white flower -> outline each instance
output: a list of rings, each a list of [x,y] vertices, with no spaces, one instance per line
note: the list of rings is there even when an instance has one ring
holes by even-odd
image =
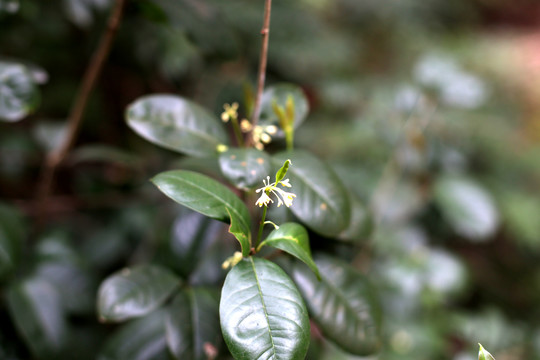
[[[257,199],[256,205],[260,206],[258,207],[267,206],[269,202],[272,202],[273,204],[273,200],[263,191],[263,192],[258,200]]]
[[[271,202],[275,202],[269,197],[270,192],[277,198],[278,202],[277,206],[279,207],[283,204],[288,207],[292,206],[293,199],[297,196],[291,192],[287,192],[282,189],[276,186],[280,184],[286,187],[292,187],[288,179],[283,180],[278,182],[270,183],[270,178],[268,175],[266,180],[263,179],[264,186],[256,190],[256,193],[262,192],[260,198],[255,202],[259,207],[266,206]]]

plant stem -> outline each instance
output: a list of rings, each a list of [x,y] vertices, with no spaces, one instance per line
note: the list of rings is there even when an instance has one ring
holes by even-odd
[[[272,0],[265,0],[265,8],[263,26],[261,32],[262,38],[262,42],[260,56],[260,60],[258,72],[258,83],[253,114],[252,120],[251,121],[253,128],[258,124],[260,114],[261,100],[264,88],[265,83],[267,62],[268,52],[268,48],[270,25],[270,21]],[[253,143],[253,139],[251,135],[248,140],[250,145],[254,144]]]
[[[260,222],[259,227],[258,233],[255,245],[254,247],[257,249],[258,249],[258,244],[259,246],[262,236],[263,229],[264,227],[267,210],[267,206],[265,204],[263,211]]]
[[[287,131],[286,134],[286,145],[287,151],[291,151],[294,150],[294,133],[291,131]]]
[[[242,134],[238,120],[236,117],[232,117],[231,121],[233,128],[236,140],[239,147],[243,147],[245,146],[244,141],[243,134]]]
[[[46,213],[46,203],[48,198],[51,194],[56,172],[58,168],[66,158],[76,139],[89,98],[112,46],[113,41],[121,20],[126,0],[116,0],[114,7],[108,20],[107,26],[102,36],[99,44],[86,70],[80,87],[71,109],[68,119],[68,130],[63,142],[58,148],[50,152],[47,156],[41,174],[41,178],[38,190],[38,212],[41,219]]]

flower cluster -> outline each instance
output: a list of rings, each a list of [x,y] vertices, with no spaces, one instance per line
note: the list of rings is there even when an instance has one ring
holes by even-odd
[[[256,203],[259,207],[266,206],[271,202],[274,203],[273,199],[268,195],[273,194],[277,198],[278,202],[278,207],[284,204],[288,207],[292,206],[293,199],[297,196],[291,192],[287,192],[277,186],[279,185],[290,188],[291,186],[288,179],[283,180],[272,183],[270,183],[270,178],[268,175],[266,180],[263,179],[264,186],[256,190],[256,193],[263,192],[259,198]]]
[[[272,140],[272,136],[277,133],[278,129],[275,125],[268,125],[264,126],[258,125],[254,127],[252,125],[247,119],[243,119],[240,124],[242,132],[246,133],[251,131],[254,143],[255,148],[259,150],[263,150],[265,145],[270,143]]]
[[[232,105],[226,104],[224,104],[224,111],[221,115],[221,118],[223,122],[227,122],[232,119],[236,120],[238,117],[238,110],[239,104],[235,101]]]

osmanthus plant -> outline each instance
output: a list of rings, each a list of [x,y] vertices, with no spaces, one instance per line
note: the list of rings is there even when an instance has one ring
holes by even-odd
[[[143,265],[125,269],[111,276],[102,283],[98,296],[98,313],[103,321],[115,322],[146,316],[129,325],[144,327],[143,319],[150,317],[148,328],[164,322],[168,351],[179,359],[208,359],[219,353],[221,334],[234,359],[305,359],[310,339],[310,316],[325,337],[350,353],[363,355],[375,352],[379,346],[379,309],[372,288],[364,275],[330,254],[318,254],[312,259],[306,227],[326,238],[353,239],[361,229],[351,212],[355,211],[348,192],[331,168],[309,152],[293,149],[294,130],[306,118],[308,105],[301,88],[288,84],[278,84],[267,89],[262,97],[260,122],[256,126],[238,116],[238,104],[226,105],[220,120],[202,107],[181,97],[170,95],[143,96],[128,107],[126,114],[128,124],[138,134],[153,143],[194,157],[214,159],[218,164],[221,177],[227,180],[230,186],[199,172],[184,169],[167,171],[156,175],[152,180],[159,190],[178,203],[205,216],[229,224],[228,230],[238,241],[240,249],[224,262],[222,271],[228,271],[219,296],[212,290],[192,284],[188,272],[182,278],[162,265]],[[264,150],[265,144],[279,138],[286,138],[287,150],[271,154]],[[233,147],[222,122],[231,124],[238,143],[242,144],[252,136],[249,146]],[[270,259],[281,259],[280,254],[288,254],[299,261],[285,263],[284,269]],[[288,213],[278,217],[296,220],[280,222],[273,213],[284,208]],[[194,261],[204,262],[204,255]],[[120,333],[117,342],[124,341]],[[156,310],[166,303],[164,310]]]
[[[310,153],[294,148],[294,130],[307,118],[308,102],[301,88],[290,84],[278,84],[263,90],[271,0],[267,1],[261,58],[257,95],[247,92],[244,104],[246,119],[239,117],[239,103],[226,104],[220,119],[201,106],[179,96],[164,94],[145,96],[133,102],[126,111],[127,124],[140,136],[157,145],[201,160],[198,169],[209,163],[217,163],[217,177],[227,181],[229,186],[194,169],[171,170],[157,174],[152,180],[159,190],[174,201],[206,217],[229,224],[228,232],[238,240],[240,251],[232,252],[222,265],[222,271],[228,271],[220,291],[203,282],[194,281],[191,275],[196,266],[176,266],[183,269],[182,274],[159,264],[141,265],[124,269],[106,279],[101,285],[98,294],[98,313],[101,321],[116,322],[138,318],[125,326],[109,341],[103,354],[104,358],[136,358],[144,352],[144,358],[156,358],[166,343],[166,352],[178,359],[214,359],[223,355],[220,345],[223,339],[233,357],[240,360],[271,359],[306,359],[311,336],[311,318],[318,329],[314,333],[333,342],[343,350],[356,355],[366,355],[376,352],[380,346],[380,311],[374,290],[364,275],[329,253],[312,256],[306,228],[326,239],[356,240],[365,233],[365,212],[329,166]],[[192,252],[198,245],[193,243],[175,252],[176,261],[205,266],[206,251]],[[284,138],[285,150],[270,153],[265,150],[267,143]],[[222,123],[232,125],[232,138]],[[289,261],[280,261],[285,253]],[[156,357],[148,356],[148,352],[156,352]]]

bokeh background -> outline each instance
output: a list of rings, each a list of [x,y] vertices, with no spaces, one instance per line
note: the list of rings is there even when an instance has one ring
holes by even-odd
[[[302,87],[310,103],[310,117],[296,132],[296,146],[311,150],[335,169],[366,205],[366,235],[354,243],[355,253],[349,260],[368,275],[378,288],[384,315],[384,352],[368,359],[475,360],[479,341],[499,360],[540,359],[540,143],[540,3],[535,0],[273,0],[267,83],[290,82]],[[60,169],[47,208],[47,222],[38,221],[36,198],[40,172],[47,152],[57,147],[66,131],[66,119],[83,74],[103,30],[111,5],[111,0],[0,0],[0,63],[24,63],[36,84],[26,112],[16,121],[0,121],[0,237],[14,221],[24,224],[20,237],[25,245],[14,275],[1,281],[4,290],[11,282],[29,278],[53,284],[65,307],[66,344],[64,354],[77,353],[77,359],[95,359],[116,327],[97,323],[95,312],[96,288],[104,277],[126,265],[166,258],[164,247],[178,211],[167,205],[147,180],[157,172],[178,166],[209,169],[210,165],[190,160],[141,140],[124,124],[125,107],[139,96],[154,93],[177,93],[221,113],[224,102],[243,101],[246,84],[255,85],[264,1],[244,0],[129,0],[114,46],[90,101],[73,151]],[[0,359],[30,359],[27,341],[12,325],[4,291],[0,290]],[[314,337],[308,359],[357,359]],[[350,244],[338,245],[344,255],[350,257]],[[324,239],[313,237],[312,247],[323,246]]]

